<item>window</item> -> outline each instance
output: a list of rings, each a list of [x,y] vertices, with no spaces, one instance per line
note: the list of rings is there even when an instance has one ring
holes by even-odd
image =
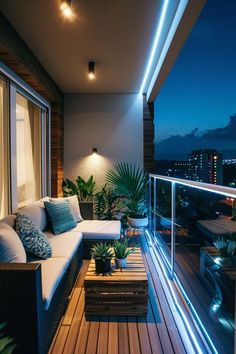
[[[14,81],[13,73],[10,73],[10,80],[6,72],[0,78],[0,181],[0,218],[2,218],[10,212],[15,212],[20,208],[50,193],[50,151],[49,128],[50,122],[49,105],[31,89],[18,80]]]
[[[41,124],[41,109],[36,105],[22,95],[18,93],[16,95],[16,160],[17,182],[17,202],[18,208],[22,207],[28,203],[40,198],[41,194],[41,168],[42,152],[41,131],[42,133]]]
[[[8,123],[9,123],[7,111],[7,83],[4,78],[0,76],[0,218],[1,218],[8,213],[8,154]]]

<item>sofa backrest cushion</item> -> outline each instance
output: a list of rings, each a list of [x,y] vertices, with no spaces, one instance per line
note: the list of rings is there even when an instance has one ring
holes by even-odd
[[[0,225],[0,262],[7,263],[25,263],[26,261],[26,254],[23,246],[22,243],[14,229],[6,223],[1,222]]]
[[[50,244],[47,238],[39,228],[39,227],[30,220],[26,215],[18,214],[16,218],[15,226],[17,234],[18,234],[26,251],[38,257],[45,259],[51,257],[52,253],[52,249]]]
[[[67,231],[75,227],[76,226],[76,222],[73,216],[69,205],[69,201],[67,200],[58,200],[60,201],[52,202],[44,202],[44,204],[51,222],[51,227],[54,234],[59,234],[63,232]]]
[[[12,214],[8,215],[2,219],[1,218],[0,223],[2,223],[7,224],[13,228],[14,228],[15,224],[16,215]]]
[[[81,216],[79,204],[77,195],[72,196],[63,198],[50,198],[51,203],[52,202],[55,202],[63,200],[67,200],[69,203],[69,207],[70,205],[71,212],[74,218],[77,223],[83,220],[82,216]]]
[[[18,211],[19,214],[27,216],[32,222],[38,226],[41,231],[42,231],[46,230],[48,225],[47,221],[47,217],[43,202],[44,201],[38,201],[31,203],[24,207]]]

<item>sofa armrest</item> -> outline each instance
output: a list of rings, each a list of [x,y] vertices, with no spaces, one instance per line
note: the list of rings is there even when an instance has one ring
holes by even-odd
[[[42,295],[41,272],[41,264],[21,263],[0,263],[0,316],[1,322],[6,322],[6,333],[12,337],[13,337],[17,345],[17,351],[22,352],[25,345],[27,342],[27,347],[31,349],[33,353],[38,353],[40,334],[40,325],[39,327],[40,313],[42,310]]]

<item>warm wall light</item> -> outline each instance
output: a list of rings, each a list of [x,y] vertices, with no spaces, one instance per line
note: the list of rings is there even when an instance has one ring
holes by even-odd
[[[93,154],[97,154],[98,150],[97,148],[92,148],[92,150]]]
[[[88,67],[88,76],[90,80],[96,79],[95,78],[95,63],[94,61],[90,61]]]
[[[62,0],[60,6],[60,10],[61,8],[62,13],[66,18],[71,19],[75,16],[74,15],[71,5],[72,0]]]

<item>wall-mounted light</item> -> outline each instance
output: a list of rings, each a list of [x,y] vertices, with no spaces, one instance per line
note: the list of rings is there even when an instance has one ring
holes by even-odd
[[[61,0],[60,9],[64,17],[69,19],[73,19],[75,15],[72,9],[72,0]]]
[[[95,78],[95,63],[94,61],[90,61],[88,64],[88,76],[90,80],[96,79]]]
[[[93,149],[92,147],[92,152],[93,154],[97,154],[98,150],[98,149],[94,147]]]

